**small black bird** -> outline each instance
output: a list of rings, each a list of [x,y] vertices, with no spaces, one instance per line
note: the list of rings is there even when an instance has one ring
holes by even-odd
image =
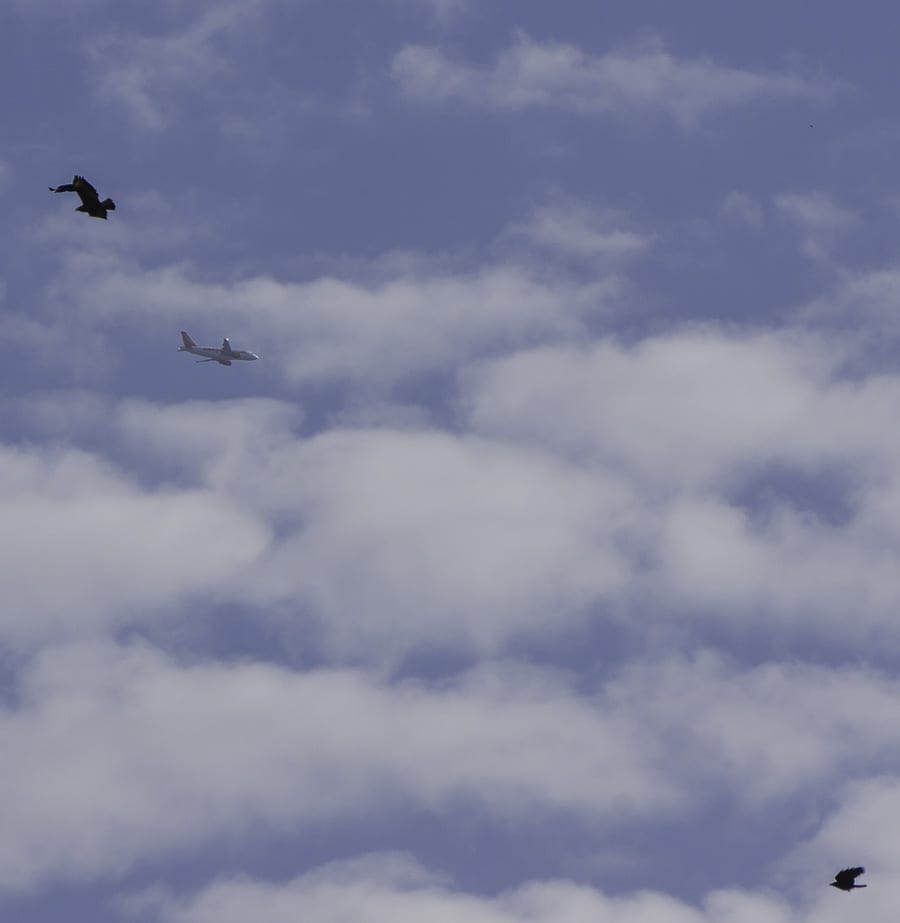
[[[55,193],[75,191],[83,204],[75,209],[80,212],[84,212],[93,217],[107,219],[107,211],[115,210],[116,206],[111,198],[100,201],[97,191],[83,176],[74,175],[72,183],[48,188]]]
[[[829,885],[845,891],[849,891],[856,888],[864,888],[868,886],[864,884],[861,885],[855,884],[855,879],[866,871],[863,867],[856,867],[841,870],[835,876],[835,880]]]

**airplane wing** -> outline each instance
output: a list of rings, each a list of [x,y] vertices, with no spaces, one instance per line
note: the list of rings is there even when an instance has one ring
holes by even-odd
[[[232,364],[231,360],[229,359],[223,359],[221,358],[217,360],[220,364],[222,364],[226,366],[231,366]]]
[[[223,339],[221,350],[225,355],[231,355],[233,351],[230,345],[229,339],[227,337]]]

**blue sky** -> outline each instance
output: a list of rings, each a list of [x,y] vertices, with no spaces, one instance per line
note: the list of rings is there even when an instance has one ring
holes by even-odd
[[[0,140],[0,198],[5,206],[0,323],[5,362],[0,399],[0,751],[0,908],[7,919],[217,923],[246,920],[703,923],[889,920],[900,895],[900,642],[895,628],[900,597],[900,377],[897,366],[900,208],[894,33],[888,4],[785,9],[782,4],[476,2],[472,0],[169,0],[156,4],[32,0],[6,5],[0,35],[6,130]],[[256,350],[260,363],[202,368],[176,350],[182,328],[201,343]],[[81,172],[118,206],[105,223],[74,212],[75,196],[47,193]],[[865,864],[869,890],[847,896],[825,886],[840,866]]]

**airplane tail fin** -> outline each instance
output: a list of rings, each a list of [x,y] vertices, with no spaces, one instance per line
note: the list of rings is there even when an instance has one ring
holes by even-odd
[[[114,202],[111,198],[107,198],[100,203],[101,207],[107,210],[116,210],[116,206]]]
[[[195,348],[197,344],[193,340],[186,331],[181,331],[181,335],[183,343],[182,349],[186,350],[188,349]]]

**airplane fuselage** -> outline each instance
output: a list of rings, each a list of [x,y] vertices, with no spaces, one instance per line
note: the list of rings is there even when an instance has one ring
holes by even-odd
[[[184,351],[213,360],[222,362],[226,360],[242,360],[246,361],[257,360],[259,357],[255,354],[246,350],[233,350],[226,352],[219,348],[193,347],[183,347],[178,347],[178,351]]]

